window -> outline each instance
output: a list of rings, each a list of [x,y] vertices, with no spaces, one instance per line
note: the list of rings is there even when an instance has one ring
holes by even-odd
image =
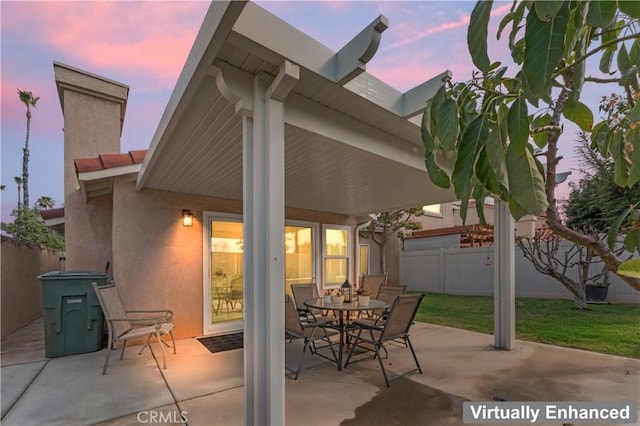
[[[325,287],[332,287],[340,285],[349,277],[349,265],[351,249],[350,233],[350,227],[346,226],[328,225],[323,226],[323,281]]]
[[[435,204],[431,205],[423,206],[423,211],[428,214],[442,215],[442,205],[440,204]]]

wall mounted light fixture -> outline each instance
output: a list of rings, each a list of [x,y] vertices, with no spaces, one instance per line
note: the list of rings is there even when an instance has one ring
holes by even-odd
[[[193,226],[193,218],[194,216],[192,212],[188,209],[183,209],[182,212],[182,225],[186,227],[190,227]]]

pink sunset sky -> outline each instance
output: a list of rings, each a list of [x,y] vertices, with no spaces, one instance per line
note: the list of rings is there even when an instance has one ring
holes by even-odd
[[[58,207],[63,206],[63,118],[54,82],[53,61],[61,62],[128,85],[130,90],[121,144],[123,152],[148,147],[209,4],[203,1],[103,2],[65,1],[21,2],[1,1],[0,6],[1,32],[1,147],[2,169],[0,182],[7,186],[2,195],[2,221],[11,221],[10,213],[17,203],[17,188],[13,177],[21,175],[25,128],[25,106],[18,100],[17,89],[28,90],[41,98],[33,111],[30,144],[30,200],[32,204],[42,195],[52,196]],[[389,24],[377,53],[367,67],[367,71],[400,91],[406,91],[449,68],[453,72],[454,80],[468,80],[474,68],[466,47],[466,27],[475,1],[401,1],[383,2],[348,1],[262,1],[258,4],[333,49],[338,50],[381,13],[388,18]],[[491,60],[509,61],[506,43],[495,43],[495,28],[512,4],[496,2],[494,6],[490,44]],[[566,159],[571,159],[575,130],[564,129],[562,153]],[[598,97],[585,101],[593,108],[597,107]],[[565,162],[560,169],[567,170],[575,166]]]

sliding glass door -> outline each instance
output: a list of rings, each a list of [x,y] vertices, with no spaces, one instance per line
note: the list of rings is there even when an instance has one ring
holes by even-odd
[[[243,225],[241,216],[206,213],[204,217],[206,225],[204,243],[204,286],[203,290],[204,302],[204,334],[222,334],[243,329],[244,295],[243,263],[244,259],[243,234]],[[287,222],[284,239],[285,247],[285,291],[290,291],[291,284],[316,282],[315,248],[316,244],[317,225],[299,222]]]

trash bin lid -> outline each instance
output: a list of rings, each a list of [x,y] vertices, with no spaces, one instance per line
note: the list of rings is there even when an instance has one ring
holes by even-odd
[[[68,279],[78,278],[79,279],[104,278],[106,275],[105,273],[94,271],[51,271],[38,276],[39,280],[44,278],[48,280],[63,279],[67,280]]]

